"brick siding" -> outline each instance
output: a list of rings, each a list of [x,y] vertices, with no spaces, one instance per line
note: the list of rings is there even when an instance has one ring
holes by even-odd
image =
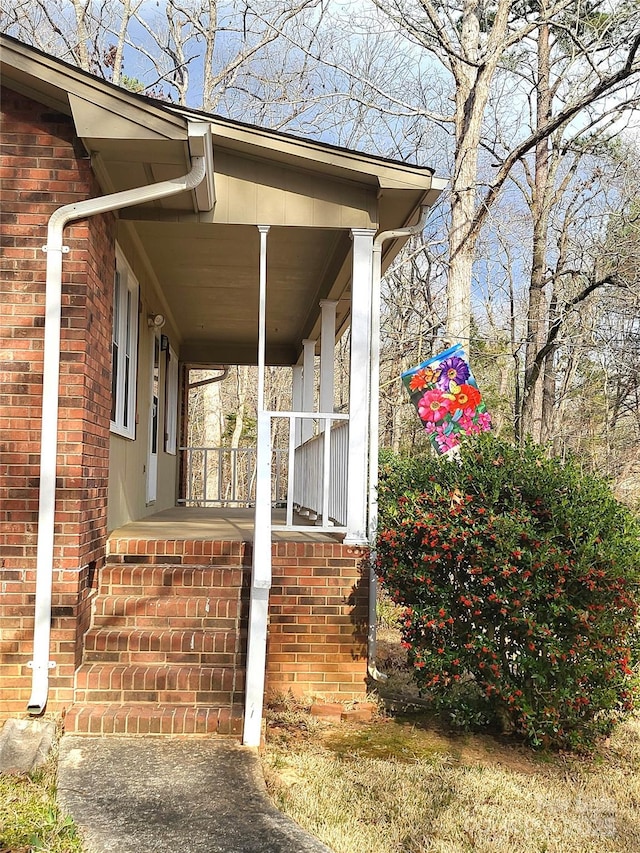
[[[2,406],[0,412],[0,451],[2,455],[0,490],[0,716],[24,712],[30,691],[30,671],[26,665],[32,656],[33,615],[38,501],[46,257],[44,251],[49,216],[60,206],[101,194],[94,180],[88,158],[76,141],[71,119],[4,87],[2,91],[2,190],[0,282],[2,303]],[[79,641],[88,626],[88,594],[105,552],[109,441],[111,308],[114,254],[114,219],[109,215],[73,223],[65,229],[64,242],[71,250],[63,260],[58,479],[56,510],[52,634],[52,656],[58,665],[51,675],[50,710],[60,709],[72,696],[73,674],[80,655]]]

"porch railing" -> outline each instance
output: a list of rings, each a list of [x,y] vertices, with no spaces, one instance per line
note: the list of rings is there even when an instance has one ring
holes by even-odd
[[[184,497],[179,498],[178,503],[190,506],[250,507],[255,505],[256,457],[256,447],[231,448],[227,447],[181,447],[185,468],[185,480]],[[276,505],[285,501],[287,492],[287,449],[275,448],[272,451],[272,503]]]
[[[346,487],[348,452],[348,421],[340,419],[336,424],[323,430],[295,449],[294,460],[293,503],[297,511],[304,515],[320,517],[323,525],[327,523],[342,525],[346,524]]]
[[[348,415],[336,413],[312,413],[268,411],[259,414],[258,477],[257,503],[260,509],[261,496],[266,495],[267,465],[272,453],[272,437],[274,425],[280,420],[288,421],[288,448],[286,514],[284,524],[273,524],[280,530],[309,530],[308,524],[302,524],[294,519],[294,511],[308,516],[313,520],[317,531],[342,532],[346,530],[347,462],[346,449],[348,445]],[[296,448],[297,427],[305,420],[312,420],[318,433]]]
[[[286,509],[285,525],[278,524],[279,529],[308,528],[308,524],[296,524],[293,517],[296,513],[314,522],[316,527],[337,531],[346,524],[347,492],[348,415],[333,413],[298,413],[273,411],[264,413],[269,423],[262,433],[269,436],[269,446],[264,448],[269,465],[271,507]],[[256,506],[257,448],[182,447],[185,470],[184,496],[177,502],[188,506],[247,507]],[[296,446],[295,437],[304,419],[313,421],[316,434],[301,445]],[[280,444],[288,444],[283,448],[274,446],[276,433]]]

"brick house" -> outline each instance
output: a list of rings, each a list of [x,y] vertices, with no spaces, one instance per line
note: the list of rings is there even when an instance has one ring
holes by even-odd
[[[0,512],[0,717],[48,712],[63,714],[68,732],[172,733],[244,732],[245,743],[258,743],[264,689],[357,700],[366,693],[369,578],[361,571],[362,554],[375,524],[375,459],[377,455],[377,358],[379,277],[444,186],[429,170],[301,139],[134,95],[3,35],[2,40],[2,375]],[[184,428],[188,367],[233,364],[258,365],[258,435],[253,506],[190,505],[185,496]],[[264,405],[264,372],[267,364],[291,367],[293,412],[268,412]],[[349,412],[334,412],[334,344],[350,328]],[[286,495],[274,510],[272,423],[286,423]]]

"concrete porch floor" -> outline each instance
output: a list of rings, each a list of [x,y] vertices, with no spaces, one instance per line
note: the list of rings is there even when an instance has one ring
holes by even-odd
[[[110,540],[122,539],[157,540],[192,540],[252,542],[254,537],[254,510],[249,508],[189,507],[174,507],[151,515],[113,530],[109,535]],[[299,515],[294,515],[294,524],[309,526],[309,532],[278,530],[278,525],[284,525],[286,514],[284,509],[273,509],[272,513],[273,535],[273,541],[299,542],[325,542],[330,543],[341,542],[343,538],[342,534],[329,534],[316,531],[313,522]]]

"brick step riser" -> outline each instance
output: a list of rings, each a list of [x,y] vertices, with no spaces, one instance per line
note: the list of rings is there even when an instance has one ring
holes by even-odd
[[[95,616],[93,620],[93,628],[105,630],[132,630],[139,629],[150,632],[157,631],[165,631],[173,629],[179,631],[207,631],[211,630],[232,631],[237,629],[238,620],[234,618],[211,617],[207,618],[196,617],[156,616],[142,616],[138,615],[125,617],[119,616],[107,615],[103,616]]]
[[[151,706],[156,705],[172,705],[186,707],[204,706],[209,707],[230,707],[242,698],[242,686],[233,691],[220,690],[216,691],[180,691],[178,696],[173,690],[87,690],[77,691],[74,701],[79,704],[102,704],[109,703],[124,704],[143,703]]]
[[[97,689],[186,690],[208,691],[216,689],[233,691],[237,672],[233,667],[191,667],[183,665],[168,665],[164,666],[157,664],[130,666],[123,664],[84,664],[76,671],[76,689]]]
[[[106,704],[71,707],[65,719],[65,729],[66,733],[102,735],[118,734],[135,736],[144,735],[204,736],[213,734],[220,735],[237,736],[241,733],[242,723],[242,714],[241,705],[224,708],[191,708],[184,706],[141,707],[133,704],[127,706]]]
[[[224,598],[220,599],[212,597],[172,596],[157,597],[151,596],[97,596],[94,605],[94,616],[130,617],[163,616],[197,618],[237,618],[243,609],[248,612],[248,606],[242,607],[243,603],[236,599]]]
[[[249,572],[240,568],[198,567],[188,568],[177,566],[107,566],[100,571],[100,588],[119,587],[132,587],[136,589],[197,587],[222,590],[239,589],[246,586],[249,580]]]
[[[210,606],[214,602],[236,602],[248,600],[249,596],[248,592],[240,594],[240,589],[218,589],[214,587],[193,587],[185,586],[181,587],[127,586],[120,586],[114,585],[107,587],[101,587],[96,596],[96,602],[103,598],[126,598],[140,600],[174,601],[178,602],[191,599],[205,601],[209,600]]]
[[[165,631],[156,632],[137,629],[125,630],[97,630],[93,627],[85,636],[85,652],[114,652],[129,653],[133,652],[170,653],[234,653],[246,644],[246,631],[222,631],[218,630],[198,631],[182,631],[173,627]]]
[[[225,667],[245,667],[244,658],[239,658],[235,652],[225,653],[182,652],[138,651],[87,651],[84,656],[85,663],[119,663],[129,665],[151,664],[204,666]]]
[[[193,571],[218,572],[223,571],[241,573],[248,573],[251,560],[245,561],[237,557],[210,555],[199,556],[187,555],[161,555],[135,554],[125,554],[121,555],[107,555],[105,565],[101,571],[105,573],[132,570],[161,571],[165,570],[189,572]]]

